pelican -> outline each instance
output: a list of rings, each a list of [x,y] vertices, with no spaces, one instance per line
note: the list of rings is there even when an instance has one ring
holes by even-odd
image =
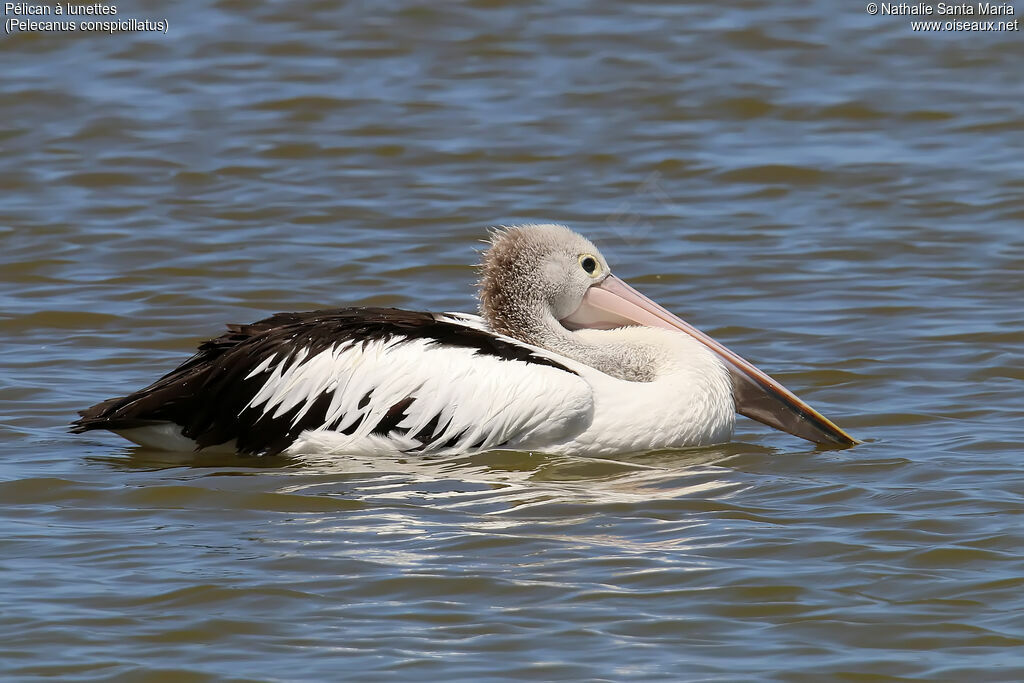
[[[846,447],[858,442],[755,366],[612,275],[606,259],[590,241],[560,224],[536,224],[497,229],[482,257],[479,314],[417,312],[388,308],[348,308],[277,314],[252,324],[228,325],[228,333],[201,344],[194,356],[144,389],[88,407],[71,427],[75,433],[104,428],[142,446],[170,450],[232,451],[242,455],[303,454],[461,454],[500,449],[600,456],[722,443],[731,439],[737,413],[812,442]]]

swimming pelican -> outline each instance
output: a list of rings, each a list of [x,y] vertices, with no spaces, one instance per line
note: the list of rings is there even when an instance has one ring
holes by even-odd
[[[428,313],[385,308],[349,308],[278,314],[249,325],[228,325],[228,333],[201,344],[193,357],[143,390],[84,409],[71,431],[110,430],[140,445],[169,450],[229,450],[240,454],[355,453],[414,453],[449,454],[508,449],[594,456],[720,443],[731,439],[736,412],[809,441],[839,446],[858,442],[756,367],[613,276],[604,257],[591,242],[562,225],[544,224],[499,229],[482,257],[479,316],[459,313]]]

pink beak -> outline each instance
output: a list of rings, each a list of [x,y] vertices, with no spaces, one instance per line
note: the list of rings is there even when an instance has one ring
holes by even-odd
[[[737,413],[812,442],[848,446],[860,443],[762,371],[712,338],[690,325],[640,293],[615,276],[609,275],[601,282],[589,288],[579,308],[562,322],[571,328],[585,328],[608,329],[632,325],[641,325],[685,332],[698,340],[718,355],[724,362],[732,378],[734,401]]]

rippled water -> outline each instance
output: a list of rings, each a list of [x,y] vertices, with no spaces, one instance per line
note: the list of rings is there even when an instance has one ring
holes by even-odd
[[[862,6],[831,3],[548,3],[286,3],[188,2],[120,6],[122,16],[170,20],[169,35],[5,35],[0,44],[0,577],[0,672],[9,678],[164,680],[386,678],[1017,680],[1024,678],[1024,581],[1021,453],[1024,256],[1024,51],[1019,33],[911,33],[906,17],[867,16]],[[472,311],[475,249],[487,226],[529,220],[563,221],[596,239],[620,276],[754,360],[867,443],[829,452],[745,421],[730,446],[601,460],[508,453],[448,459],[220,460],[148,452],[103,434],[67,435],[75,410],[150,382],[227,323],[254,320],[274,311],[357,304]]]

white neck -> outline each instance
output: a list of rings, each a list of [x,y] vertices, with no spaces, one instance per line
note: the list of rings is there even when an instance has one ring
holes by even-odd
[[[684,447],[724,442],[731,438],[735,417],[735,409],[729,373],[716,355],[697,340],[684,333],[645,327],[628,327],[611,330],[580,330],[572,333],[577,343],[590,349],[601,349],[607,359],[623,353],[636,362],[643,361],[652,377],[646,381],[625,381],[611,373],[588,371],[581,367],[581,373],[594,390],[595,410],[591,427],[565,446],[566,452],[605,454]],[[595,368],[588,361],[580,359],[580,364]]]

